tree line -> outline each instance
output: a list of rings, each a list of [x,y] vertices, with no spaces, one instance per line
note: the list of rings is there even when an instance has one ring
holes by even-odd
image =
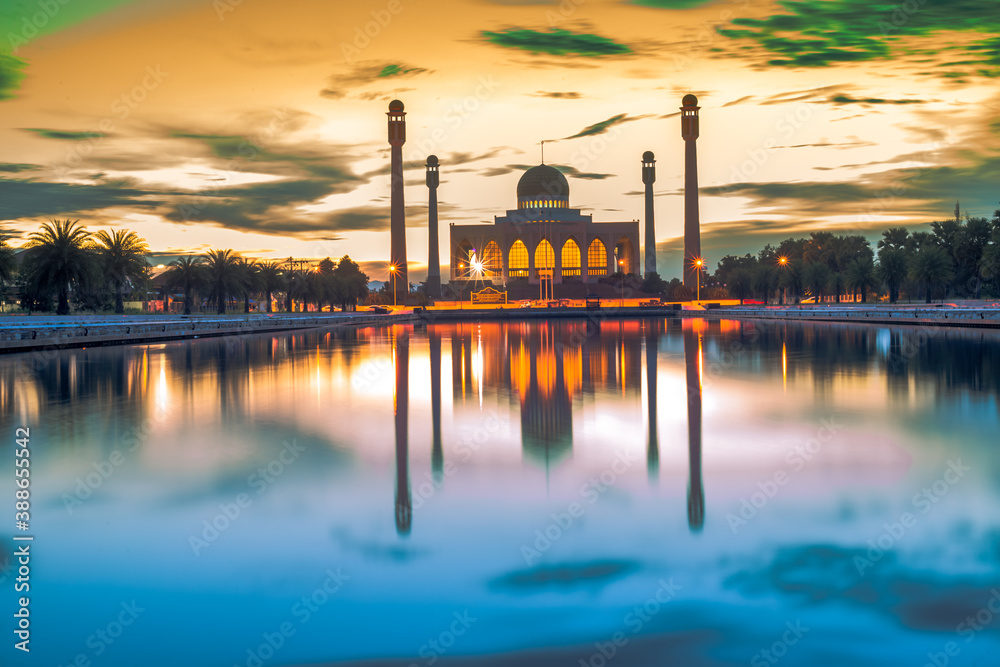
[[[77,221],[53,220],[42,224],[39,230],[29,235],[19,262],[13,249],[0,237],[0,286],[17,285],[22,307],[30,312],[55,310],[58,315],[69,315],[72,306],[79,310],[111,310],[124,314],[125,294],[147,293],[151,284],[148,243],[132,230],[90,232]],[[313,305],[317,311],[338,305],[344,310],[350,310],[368,295],[368,277],[350,257],[345,255],[338,262],[326,257],[314,269],[300,270],[275,261],[262,261],[242,257],[232,249],[210,250],[203,256],[185,256],[171,262],[164,274],[166,290],[183,295],[184,313],[189,315],[194,307],[206,302],[223,315],[230,306],[250,313],[251,301],[263,298],[267,312],[273,312],[273,301],[277,299],[287,313]]]
[[[1000,296],[1000,209],[991,218],[969,217],[933,222],[929,231],[910,232],[905,226],[884,229],[875,249],[862,235],[836,235],[827,231],[811,233],[808,238],[788,238],[775,247],[769,244],[755,255],[727,255],[720,261],[714,274],[703,276],[702,298],[756,299],[767,303],[773,301],[799,303],[808,296],[817,302],[850,300],[864,302],[872,298],[896,303],[901,298],[930,302],[935,299],[956,298],[976,299]]]

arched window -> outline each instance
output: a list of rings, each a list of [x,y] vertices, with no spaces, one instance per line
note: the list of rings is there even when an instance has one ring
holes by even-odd
[[[508,275],[513,278],[528,277],[529,256],[528,251],[525,245],[521,240],[517,240],[511,247],[508,258]]]
[[[549,240],[543,239],[536,248],[534,257],[535,263],[536,277],[551,277],[554,266],[554,250]]]
[[[599,275],[607,275],[607,252],[605,244],[599,238],[595,238],[588,247],[588,275],[592,276]]]
[[[491,240],[485,246],[481,260],[483,265],[483,276],[489,278],[499,277],[502,272],[502,259],[500,247],[496,241]]]
[[[568,239],[565,243],[561,251],[561,273],[563,277],[572,276],[581,276],[581,256],[578,244],[572,239]]]

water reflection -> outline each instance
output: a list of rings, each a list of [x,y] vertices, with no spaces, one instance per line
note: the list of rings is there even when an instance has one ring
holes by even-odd
[[[685,321],[683,330],[687,399],[688,446],[689,470],[687,500],[687,511],[689,528],[693,531],[699,531],[704,527],[705,515],[705,503],[701,469],[702,455],[702,400],[703,378],[703,346],[702,331],[704,327],[702,321]]]
[[[410,489],[409,471],[408,435],[409,387],[409,332],[407,326],[394,326],[391,331],[393,363],[395,374],[394,397],[395,455],[396,475],[395,500],[395,522],[397,533],[405,535],[410,534],[412,523],[412,497]]]
[[[172,665],[178,656],[156,652],[180,607],[190,610],[192,641],[207,647],[190,666],[246,663],[246,650],[340,565],[351,578],[273,662],[283,664],[406,664],[465,608],[479,621],[439,662],[459,666],[500,651],[524,650],[480,664],[579,664],[623,628],[622,619],[672,578],[684,589],[615,656],[616,665],[742,663],[781,636],[786,620],[800,618],[814,630],[781,664],[897,664],[896,656],[869,653],[881,645],[894,652],[922,633],[921,653],[940,651],[942,634],[981,608],[998,575],[1000,457],[995,447],[1000,386],[1000,337],[995,332],[646,319],[623,322],[580,321],[436,324],[214,339],[0,357],[0,413],[5,424],[32,424],[40,481],[32,501],[49,546],[38,602],[38,627],[60,628],[38,660],[61,665],[94,633],[94,617],[76,612],[82,598],[109,619],[123,599],[149,600],[147,616],[109,649],[106,664]],[[251,494],[252,504],[196,556],[188,541],[241,493]],[[958,459],[970,469],[925,515],[913,505],[913,494],[932,487]],[[832,416],[841,433],[797,467],[788,459]],[[870,553],[907,511],[920,521],[881,555]],[[286,460],[261,491],[246,481]],[[790,478],[766,500],[762,491],[780,469]],[[81,480],[93,480],[85,497],[68,512],[65,501],[83,489]],[[296,460],[279,459],[286,440],[303,447]],[[992,629],[975,638],[984,651],[1000,644]],[[570,525],[566,517],[574,502],[585,509]],[[863,636],[854,645],[821,637]],[[523,546],[538,552],[527,564]],[[873,561],[860,573],[857,557]],[[543,645],[556,653],[529,653]]]

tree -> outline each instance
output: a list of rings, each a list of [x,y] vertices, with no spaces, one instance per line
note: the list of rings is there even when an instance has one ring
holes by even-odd
[[[294,312],[294,302],[301,296],[305,289],[305,281],[300,271],[295,270],[283,271],[283,287],[285,294],[285,308],[286,312]]]
[[[803,273],[803,262],[797,259],[789,261],[780,267],[779,286],[783,289],[788,290],[792,295],[796,304],[800,302],[804,286]]]
[[[909,233],[905,227],[895,227],[887,229],[882,232],[882,239],[878,242],[877,246],[880,251],[885,249],[901,250],[907,248]]]
[[[934,289],[941,286],[946,286],[952,279],[953,275],[951,258],[946,251],[939,247],[932,245],[927,245],[914,254],[910,263],[909,272],[910,278],[922,287],[925,295],[926,303],[930,303]]]
[[[250,296],[258,290],[261,284],[260,267],[258,263],[252,259],[240,258],[237,261],[241,279],[240,291],[244,300],[244,313],[250,313]]]
[[[819,303],[822,299],[826,288],[830,281],[831,276],[831,272],[829,268],[826,264],[816,261],[804,262],[802,266],[802,283],[812,294],[815,298],[815,303]]]
[[[272,294],[280,289],[282,285],[282,271],[279,263],[273,262],[263,262],[258,265],[258,274],[260,281],[260,288],[264,293],[267,304],[267,313],[273,312],[272,301]]]
[[[879,254],[879,262],[876,271],[877,278],[885,285],[888,292],[890,304],[898,302],[900,286],[908,275],[908,254],[903,248],[886,246]]]
[[[828,283],[828,289],[835,294],[836,303],[841,303],[841,296],[846,290],[847,286],[845,273],[841,271],[831,271],[829,275]]]
[[[53,220],[43,224],[40,230],[31,234],[25,246],[28,254],[25,259],[29,281],[29,287],[35,295],[47,294],[54,290],[58,297],[57,315],[68,315],[70,311],[69,302],[70,291],[83,285],[94,277],[94,259],[88,247],[91,235],[78,221],[62,220]]]
[[[339,261],[333,273],[337,286],[339,300],[344,311],[355,309],[357,302],[366,297],[369,290],[368,286],[369,278],[349,256],[345,255]]]
[[[9,283],[13,281],[16,267],[16,258],[14,254],[14,250],[7,244],[8,237],[0,235],[0,299],[6,296],[6,288]]]
[[[1000,209],[997,212],[998,225],[992,232],[989,245],[984,249],[983,256],[980,265],[980,273],[982,277],[988,280],[1000,278]]]
[[[769,302],[770,294],[777,284],[777,278],[776,269],[771,266],[771,262],[769,259],[767,264],[762,262],[751,272],[752,286],[754,292],[765,304]]]
[[[145,280],[148,267],[146,259],[149,249],[145,240],[132,231],[123,229],[110,232],[103,230],[96,234],[96,252],[101,269],[113,287],[115,300],[114,313],[124,314],[124,286],[131,282],[140,282]]]
[[[191,315],[192,292],[205,286],[207,281],[206,268],[203,258],[196,256],[185,256],[171,262],[165,276],[169,290],[180,289],[184,295],[184,315]]]
[[[870,289],[877,289],[878,285],[875,275],[875,269],[873,261],[867,257],[857,257],[848,264],[845,274],[847,287],[855,293],[860,293],[862,303],[867,303],[867,294]]]
[[[239,261],[239,256],[231,249],[224,250],[209,250],[206,265],[207,278],[210,291],[217,305],[217,314],[225,314],[226,304],[229,298],[239,295],[243,289],[244,279]]]
[[[731,272],[729,278],[727,285],[729,294],[731,298],[739,298],[741,306],[744,300],[752,294],[752,275],[749,269],[740,267]]]

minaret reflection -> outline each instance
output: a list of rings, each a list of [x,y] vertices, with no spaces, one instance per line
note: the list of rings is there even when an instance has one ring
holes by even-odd
[[[647,428],[648,437],[647,452],[647,471],[650,485],[656,485],[659,475],[659,459],[657,413],[657,390],[658,350],[662,320],[657,319],[647,322],[645,334],[647,382],[647,417],[648,421]]]
[[[436,485],[440,485],[443,479],[443,455],[441,435],[441,336],[437,328],[430,326],[427,330],[431,371],[432,440],[432,450],[431,457],[433,481]]]
[[[395,500],[395,521],[397,533],[401,535],[408,535],[411,529],[412,517],[412,498],[409,482],[408,459],[408,384],[409,340],[407,330],[400,325],[392,328],[392,340],[393,360],[395,371],[394,404],[395,430],[396,481]]]
[[[703,346],[701,333],[692,326],[685,326],[683,333],[685,357],[688,406],[689,460],[689,479],[687,504],[689,528],[693,532],[700,531],[704,524],[704,494],[701,465],[702,397],[702,364]],[[700,325],[701,321],[690,321],[683,324]]]

